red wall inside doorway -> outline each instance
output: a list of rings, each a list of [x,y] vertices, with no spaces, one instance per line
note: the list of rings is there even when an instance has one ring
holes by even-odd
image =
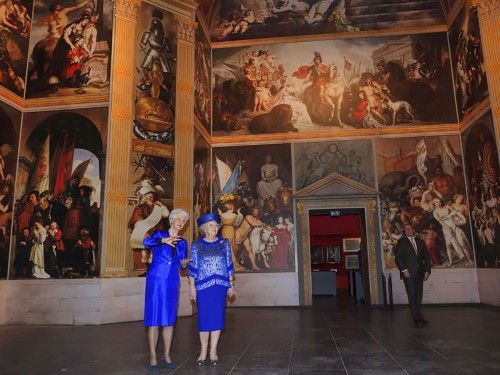
[[[310,246],[322,246],[323,254],[324,263],[311,264],[311,270],[329,271],[331,269],[337,269],[337,289],[349,289],[349,283],[348,272],[345,268],[345,255],[343,247],[343,238],[357,238],[361,237],[361,223],[359,214],[343,214],[337,218],[326,214],[324,215],[310,215],[309,219],[310,235]],[[340,246],[340,263],[327,263],[326,246]]]

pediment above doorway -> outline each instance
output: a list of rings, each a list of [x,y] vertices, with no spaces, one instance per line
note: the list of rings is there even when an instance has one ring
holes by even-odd
[[[331,197],[356,196],[376,196],[380,194],[380,192],[373,188],[348,178],[337,173],[333,173],[320,180],[296,192],[293,196],[295,198],[308,198]]]

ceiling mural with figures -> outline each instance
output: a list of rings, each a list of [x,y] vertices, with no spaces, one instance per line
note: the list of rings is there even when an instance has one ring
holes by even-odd
[[[211,42],[216,42],[276,37],[286,37],[302,35],[341,33],[349,33],[374,30],[443,25],[445,21],[443,9],[439,0],[416,1],[386,0],[231,0],[221,0],[214,2],[200,0],[200,9],[211,32]]]

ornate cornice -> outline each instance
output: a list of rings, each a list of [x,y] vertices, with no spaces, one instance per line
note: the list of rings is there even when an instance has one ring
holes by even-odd
[[[178,39],[182,40],[189,43],[194,44],[195,40],[195,31],[198,25],[198,23],[187,18],[178,16],[179,15],[174,15],[174,19],[177,25],[177,33]]]
[[[5,103],[21,111],[22,111],[25,104],[25,100],[21,97],[15,94],[8,89],[4,87],[0,86],[0,97],[4,103]]]
[[[500,14],[500,1],[498,0],[472,0],[472,4],[473,6],[477,6],[478,12],[480,19],[484,17],[485,18],[490,18],[496,16]]]
[[[142,0],[111,0],[114,4],[114,11],[115,17],[119,17],[132,22],[136,22],[138,17],[141,10],[141,6]]]

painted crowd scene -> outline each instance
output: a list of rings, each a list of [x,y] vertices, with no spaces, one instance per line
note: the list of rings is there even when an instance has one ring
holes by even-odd
[[[413,126],[457,122],[453,96],[453,89],[446,33],[415,35],[275,45],[220,49],[215,50],[213,56],[213,134],[219,136],[326,131],[334,129],[359,129],[382,128],[405,125]]]

